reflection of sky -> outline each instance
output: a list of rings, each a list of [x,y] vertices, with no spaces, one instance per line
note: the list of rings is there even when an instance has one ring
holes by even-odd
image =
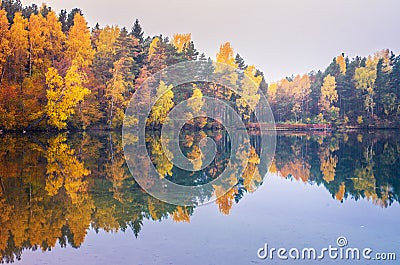
[[[67,1],[55,0],[47,0],[46,3],[58,11],[62,8],[82,7],[90,26],[94,26],[97,21],[102,25],[115,24],[131,27],[135,18],[140,18],[147,34],[152,35],[161,33],[165,36],[171,36],[175,33],[192,32],[197,48],[214,58],[220,43],[231,41],[233,46],[245,59],[248,63],[257,65],[265,73],[268,80],[276,80],[288,75],[307,72],[314,69],[325,69],[334,57],[344,52],[351,57],[357,55],[366,56],[384,48],[392,49],[399,54],[400,35],[398,33],[400,0],[339,0],[331,1],[309,0],[296,1],[288,0],[249,0],[245,1],[217,0],[190,1],[184,0],[155,1],[123,0],[101,0],[93,1],[71,0]],[[43,0],[22,0],[23,4],[34,3],[41,4]]]
[[[210,204],[196,209],[190,223],[174,223],[169,219],[161,222],[145,221],[137,240],[131,232],[109,234],[102,232],[96,235],[94,231],[90,231],[82,247],[78,250],[57,248],[45,253],[27,251],[22,254],[22,264],[294,264],[310,264],[306,262],[284,261],[280,263],[268,261],[257,260],[256,251],[266,243],[271,247],[299,248],[312,247],[319,249],[331,245],[336,246],[336,239],[340,236],[346,236],[349,242],[349,247],[370,248],[382,252],[397,252],[400,245],[400,231],[397,226],[400,216],[399,205],[395,204],[385,210],[365,200],[356,202],[350,199],[346,200],[343,204],[333,199],[324,187],[312,186],[299,182],[285,180],[273,175],[266,179],[264,184],[253,194],[247,194],[238,205],[234,205],[229,216],[220,215],[216,204]],[[327,260],[317,264],[340,264],[344,262]],[[368,264],[363,262],[346,264]],[[372,264],[384,264],[376,261]]]

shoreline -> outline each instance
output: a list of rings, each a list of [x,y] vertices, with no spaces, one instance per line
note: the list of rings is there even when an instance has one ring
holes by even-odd
[[[246,127],[249,132],[260,131],[266,131],[289,132],[332,133],[343,133],[347,132],[368,131],[389,131],[400,130],[400,127],[390,126],[342,126],[332,127],[331,125],[319,124],[276,124],[275,126],[263,124],[257,126],[254,123]],[[68,130],[32,130],[0,130],[0,135],[13,134],[21,134],[25,135],[36,134],[40,133],[43,134],[76,133],[83,133],[98,132],[102,133],[109,132],[122,132],[122,128],[111,129],[91,128],[93,129],[80,130],[76,130],[72,129]],[[202,128],[207,131],[212,130],[218,131],[214,128]],[[195,131],[200,129],[190,128],[189,131],[191,130]],[[157,131],[157,129],[152,131]]]

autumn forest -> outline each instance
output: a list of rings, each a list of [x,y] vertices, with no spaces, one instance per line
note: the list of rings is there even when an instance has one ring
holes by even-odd
[[[61,130],[65,129],[84,130],[92,128],[101,129],[116,129],[122,126],[125,109],[132,95],[148,77],[166,67],[180,62],[197,60],[212,61],[196,49],[190,34],[176,34],[170,39],[161,35],[146,38],[138,19],[130,30],[116,26],[100,27],[98,24],[90,30],[81,9],[74,9],[69,12],[62,10],[58,15],[49,7],[45,5],[38,7],[34,5],[23,7],[19,1],[6,0],[1,2],[0,19],[0,130]],[[246,64],[243,58],[235,53],[229,42],[221,45],[215,60],[241,70],[255,82],[266,96],[278,123],[296,123],[331,124],[335,126],[378,127],[398,127],[400,111],[400,57],[387,50],[379,51],[369,57],[357,57],[350,59],[343,54],[337,55],[324,71],[314,71],[307,74],[287,77],[277,82],[267,84],[261,71],[254,66]],[[183,91],[170,95],[171,109],[180,99],[203,95],[200,89],[189,86]],[[231,93],[224,93],[216,89],[210,93],[217,94],[221,92],[224,99],[240,105],[238,99]],[[163,120],[155,120],[151,122],[160,124]]]

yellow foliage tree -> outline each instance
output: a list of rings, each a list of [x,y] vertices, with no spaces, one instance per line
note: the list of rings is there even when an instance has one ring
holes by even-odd
[[[373,117],[374,113],[374,109],[376,104],[375,101],[375,81],[377,77],[377,66],[379,59],[378,57],[370,57],[366,61],[366,66],[364,67],[356,68],[354,78],[356,84],[356,88],[362,90],[363,93],[367,93],[364,99],[364,107]]]
[[[168,159],[168,157],[172,157],[174,155],[166,149],[167,150],[164,151],[169,152],[168,155],[164,153],[163,145],[168,147],[168,143],[165,139],[163,144],[160,138],[158,137],[152,138],[154,137],[150,137],[145,140],[149,142],[150,142],[152,158],[152,162],[156,165],[156,169],[161,179],[165,178],[167,176],[172,176],[173,163]]]
[[[75,113],[75,108],[79,102],[83,101],[86,95],[90,94],[90,90],[85,87],[86,79],[86,75],[80,71],[75,60],[72,64],[68,70],[65,79],[60,76],[55,68],[50,68],[46,74],[46,83],[48,87],[47,92],[47,97],[48,101],[45,110],[46,115],[49,119],[49,124],[59,129],[63,129],[66,128],[68,118]]]
[[[235,63],[234,52],[233,48],[231,46],[230,42],[226,42],[220,46],[220,49],[216,56],[216,62],[226,64],[234,68],[237,68],[237,64]]]
[[[342,182],[337,193],[336,192],[335,197],[337,200],[342,202],[344,198],[345,194],[345,184],[346,183]]]
[[[216,55],[216,60],[217,64],[214,71],[216,74],[220,75],[223,80],[228,84],[236,85],[238,80],[238,74],[234,70],[238,68],[238,66],[235,62],[234,51],[229,42],[226,42],[220,46],[220,50]],[[216,85],[216,89],[214,92],[215,95],[226,100],[230,100],[232,93],[231,89],[222,88]],[[220,111],[219,109],[214,111]]]
[[[66,141],[66,134],[61,134],[49,140],[49,146],[46,151],[47,167],[47,171],[46,190],[50,196],[54,196],[58,193],[60,188],[64,186],[68,195],[71,199],[73,204],[80,203],[80,194],[87,191],[87,182],[83,179],[90,174],[90,171],[85,168],[84,164],[77,159],[75,155],[75,150],[70,148]]]
[[[334,76],[329,75],[324,78],[324,82],[322,87],[321,88],[321,96],[318,103],[320,108],[322,112],[325,117],[329,117],[331,120],[335,120],[337,117],[339,110],[339,108],[334,106],[334,105],[338,100],[338,96],[336,88],[336,81]]]
[[[190,215],[187,208],[185,207],[177,206],[176,210],[173,212],[172,217],[173,221],[176,222],[185,222],[190,223]]]
[[[223,188],[219,186],[213,185],[217,199],[216,202],[219,208],[220,212],[228,216],[233,206],[234,199],[236,194],[238,193],[237,188],[231,188],[229,191],[224,194]]]
[[[193,92],[192,97],[188,99],[188,103],[187,104],[192,110],[194,115],[192,116],[199,115],[202,108],[204,104],[203,98],[203,94],[201,90],[202,89],[197,88],[197,86],[195,85],[193,85]]]
[[[12,37],[10,42],[10,46],[13,56],[13,67],[16,71],[15,74],[18,78],[18,82],[22,83],[25,73],[25,67],[27,63],[29,54],[28,51],[29,44],[28,41],[28,32],[27,28],[28,24],[28,20],[23,17],[21,12],[15,13],[13,23],[10,29],[10,33]]]
[[[322,159],[320,167],[320,169],[323,175],[323,179],[328,183],[334,181],[335,177],[336,170],[336,166],[338,162],[338,160],[336,156],[329,155],[328,157]]]
[[[236,100],[236,104],[239,109],[240,113],[246,121],[250,118],[250,112],[254,111],[260,99],[260,95],[257,93],[260,85],[262,81],[262,75],[256,76],[257,68],[253,65],[249,65],[244,71],[246,77],[241,81],[241,87],[240,91],[242,96]]]
[[[1,9],[0,12],[0,85],[1,85],[4,74],[5,69],[5,65],[9,56],[13,53],[10,47],[11,37],[8,20],[7,19],[7,15],[6,11]]]
[[[272,102],[275,102],[276,98],[277,88],[278,88],[278,84],[274,83],[273,83],[268,86],[268,100]]]
[[[251,193],[255,191],[257,187],[257,182],[258,184],[262,182],[262,178],[259,172],[258,166],[260,163],[260,159],[254,147],[251,147],[250,150],[248,158],[248,163],[242,176],[243,180],[243,184],[245,187],[247,191]]]
[[[49,38],[46,43],[47,45],[45,48],[45,55],[47,59],[51,61],[52,64],[62,59],[63,51],[63,45],[66,41],[66,37],[62,30],[62,24],[58,19],[56,14],[54,11],[50,11],[46,17],[46,22],[45,26],[47,29],[49,34]]]
[[[90,32],[87,26],[87,23],[84,17],[77,12],[74,17],[74,25],[70,29],[69,34],[68,32],[67,48],[65,56],[71,61],[75,61],[79,68],[91,66],[94,55],[94,50],[92,49]]]
[[[157,89],[157,100],[152,109],[149,117],[147,121],[148,124],[162,125],[165,121],[170,110],[173,108],[174,104],[173,99],[174,95],[172,90],[173,86],[171,85],[167,86],[164,82],[165,81],[161,81]]]
[[[160,40],[158,37],[154,37],[149,47],[149,59],[151,59],[155,53],[157,47],[158,47]]]
[[[368,165],[364,167],[360,168],[357,168],[354,173],[355,174],[355,178],[353,178],[354,188],[356,190],[360,192],[363,192],[366,197],[370,199],[375,199],[376,197],[376,181],[373,170],[373,163],[368,163]]]
[[[341,74],[346,74],[347,67],[346,62],[346,61],[343,55],[339,55],[336,59],[336,63],[339,65]]]
[[[124,108],[127,104],[126,99],[125,101],[124,94],[127,89],[127,82],[125,82],[123,74],[124,58],[123,58],[114,63],[113,75],[111,79],[107,84],[106,91],[106,96],[109,100],[108,99],[109,117],[109,128],[114,128],[122,125],[123,120],[124,116]]]
[[[187,104],[189,108],[190,108],[186,114],[186,119],[189,121],[186,123],[197,126],[199,128],[203,128],[207,123],[207,119],[205,116],[201,117],[204,112],[202,112],[202,108],[204,105],[203,93],[202,92],[196,85],[193,85],[193,93],[191,97],[187,100]],[[194,117],[198,117],[194,120],[193,119]]]
[[[193,166],[194,171],[198,171],[201,169],[202,165],[202,160],[204,156],[201,151],[199,145],[195,145],[194,147],[193,145],[192,151],[188,153],[187,157],[189,158],[187,159],[191,159],[191,162]]]
[[[187,33],[189,34],[174,34],[173,38],[172,38],[171,42],[180,54],[183,51],[186,46],[190,43],[191,39],[191,33]]]
[[[291,113],[294,115],[296,121],[301,118],[301,114],[306,113],[309,100],[309,97],[311,93],[311,85],[309,77],[306,73],[304,76],[299,75],[295,76],[292,81],[286,78],[281,80],[278,84],[277,89],[276,87],[275,100],[285,100],[292,103]],[[276,99],[278,97],[279,95],[279,99]]]
[[[334,142],[335,138],[332,138],[330,143],[327,146],[322,140],[320,149],[318,154],[320,159],[320,169],[322,173],[323,177],[324,180],[328,183],[333,182],[335,179],[336,171],[336,167],[338,162],[338,158],[337,157],[334,153],[335,151],[339,150],[339,146],[338,146],[336,141],[335,140]]]
[[[45,49],[50,46],[48,43],[50,39],[50,34],[49,29],[47,26],[46,19],[39,13],[38,15],[32,14],[29,20],[29,49],[30,53],[29,60],[29,74],[32,75],[32,67],[35,66],[44,72],[49,66],[46,67],[44,59],[45,55]]]
[[[115,26],[109,27],[111,26],[106,26],[105,28],[101,30],[97,40],[96,41],[96,48],[98,53],[103,53],[101,52],[115,54],[115,43],[120,34],[120,30],[119,27]]]

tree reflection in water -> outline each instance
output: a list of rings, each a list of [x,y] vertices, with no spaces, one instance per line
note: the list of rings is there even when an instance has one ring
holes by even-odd
[[[70,245],[77,248],[83,244],[88,229],[110,232],[132,230],[137,238],[145,220],[161,221],[169,218],[176,222],[189,222],[196,208],[171,205],[158,200],[144,192],[135,182],[126,165],[121,138],[118,133],[108,133],[84,134],[34,135],[30,136],[6,134],[0,137],[0,253],[2,262],[12,262],[21,257],[21,253],[26,249],[47,251],[59,244],[63,247]],[[278,134],[276,155],[270,170],[271,176],[304,182],[310,185],[324,186],[330,193],[333,199],[343,202],[347,199],[357,200],[366,199],[385,209],[399,200],[400,183],[397,169],[400,165],[400,141],[392,132],[382,133],[355,133],[331,135],[301,134]],[[206,136],[213,138],[217,145],[217,155],[212,163],[202,170],[195,172],[186,172],[174,167],[162,152],[160,137],[155,133],[147,137],[148,152],[161,177],[182,185],[200,185],[212,181],[226,168],[230,154],[230,139],[224,131],[199,131],[182,133],[181,137],[181,150],[187,157],[200,158],[199,143]],[[236,163],[234,168],[245,168],[243,176],[239,178],[232,170],[229,180],[235,187],[215,201],[221,213],[228,215],[234,205],[240,201],[246,193],[253,192],[264,182],[257,166],[264,161],[259,155],[257,134],[250,138],[252,148],[248,153],[238,150],[239,154],[250,158],[247,165]],[[214,185],[212,190],[206,190],[198,196],[205,198],[222,194],[220,187]],[[200,163],[193,168],[202,168]]]

